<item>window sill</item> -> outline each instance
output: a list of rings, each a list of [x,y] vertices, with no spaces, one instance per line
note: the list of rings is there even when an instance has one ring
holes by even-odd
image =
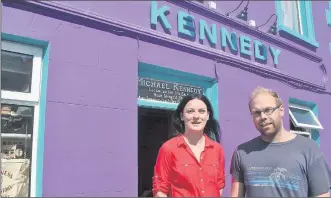
[[[313,39],[313,40],[294,31],[287,27],[283,25],[279,25],[278,28],[280,33],[284,33],[288,35],[289,36],[294,39],[298,39],[302,41],[307,45],[316,49],[317,47],[318,49],[319,45],[315,39]]]

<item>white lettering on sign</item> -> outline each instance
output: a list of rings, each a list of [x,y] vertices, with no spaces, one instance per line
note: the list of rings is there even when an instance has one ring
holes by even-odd
[[[138,79],[138,97],[139,99],[143,99],[157,101],[172,103],[179,103],[182,98],[183,97],[190,94],[204,94],[204,88],[196,86],[182,84],[171,82],[162,81],[158,80],[140,77]]]

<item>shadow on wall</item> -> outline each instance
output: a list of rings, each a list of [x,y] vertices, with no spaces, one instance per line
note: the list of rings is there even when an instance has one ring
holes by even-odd
[[[213,60],[215,60],[219,63],[223,63],[255,74],[265,78],[272,79],[279,81],[293,88],[297,89],[301,89],[321,94],[331,95],[331,92],[323,91],[309,87],[304,86],[286,77],[281,78],[261,70],[250,67],[243,67],[243,65],[235,64],[232,62],[224,60],[216,60],[218,57],[196,50],[188,48],[172,43],[166,42],[160,39],[152,38],[148,36],[144,35],[139,35],[135,32],[131,32],[117,28],[115,28],[107,24],[100,22],[95,21],[91,19],[76,16],[56,10],[50,8],[46,8],[30,4],[26,2],[22,1],[10,1],[6,0],[2,2],[4,6],[5,6],[28,11],[30,12],[57,19],[80,25],[114,34],[118,36],[123,36],[138,40],[138,39],[146,42],[185,52],[197,56]],[[267,40],[269,39],[263,38]]]
[[[317,48],[315,47],[311,47],[313,46],[309,45],[302,40],[294,36],[292,36],[285,32],[279,32],[279,35],[284,38],[291,41],[294,41],[294,43],[298,44],[314,52],[318,51],[317,50]]]

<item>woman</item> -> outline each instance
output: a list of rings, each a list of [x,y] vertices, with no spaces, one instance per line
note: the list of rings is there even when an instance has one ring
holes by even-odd
[[[186,96],[181,100],[174,115],[174,124],[179,135],[169,140],[162,145],[159,151],[154,170],[153,185],[153,195],[156,197],[165,197],[169,196],[174,197],[220,197],[225,184],[224,163],[224,154],[222,146],[219,143],[219,127],[218,123],[214,118],[213,110],[209,101],[204,95],[195,94]],[[216,141],[212,141],[213,137]]]

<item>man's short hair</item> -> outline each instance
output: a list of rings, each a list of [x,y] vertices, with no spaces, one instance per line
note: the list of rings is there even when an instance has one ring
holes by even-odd
[[[279,106],[283,104],[283,103],[280,97],[277,92],[273,91],[270,89],[265,88],[261,86],[256,87],[253,91],[252,91],[248,105],[249,105],[249,109],[250,109],[251,101],[257,96],[261,94],[268,94],[275,98],[277,106]]]

